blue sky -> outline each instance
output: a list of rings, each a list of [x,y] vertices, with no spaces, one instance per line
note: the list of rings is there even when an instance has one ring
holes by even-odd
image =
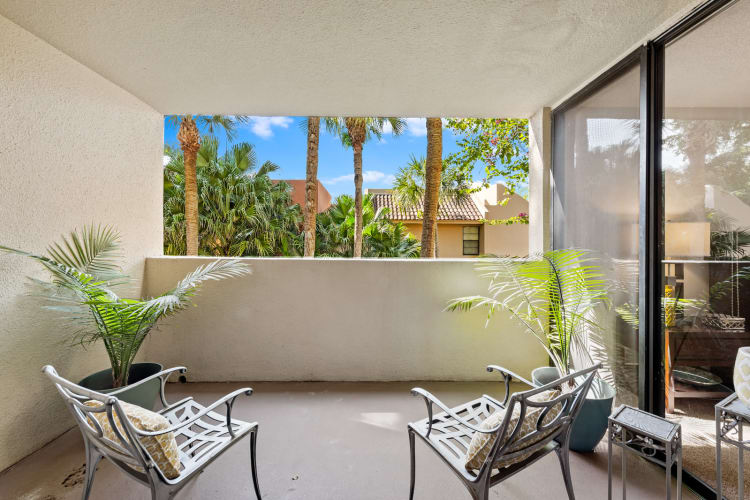
[[[252,117],[249,123],[242,125],[234,142],[248,142],[254,145],[259,165],[265,161],[271,161],[282,167],[271,176],[280,179],[304,179],[306,160],[306,133],[299,125],[301,117]],[[363,151],[363,188],[390,188],[395,174],[399,168],[407,163],[412,153],[418,157],[426,155],[426,127],[424,118],[407,118],[407,129],[399,137],[387,132],[380,143],[375,139],[365,144]],[[319,148],[319,161],[318,178],[334,197],[340,194],[353,194],[354,190],[352,170],[352,150],[343,147],[338,139],[322,130]],[[456,138],[449,129],[443,131],[443,152],[444,156],[459,149],[456,144]],[[179,147],[176,137],[177,127],[165,119],[165,143]],[[481,166],[475,169],[475,178],[480,179],[485,175]],[[219,134],[222,152],[226,145],[226,139]]]

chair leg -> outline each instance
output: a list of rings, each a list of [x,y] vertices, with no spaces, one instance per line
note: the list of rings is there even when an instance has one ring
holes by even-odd
[[[409,500],[413,500],[415,487],[415,436],[413,431],[410,428],[408,431],[409,436],[410,450],[410,489]]]
[[[566,439],[561,447],[557,448],[556,451],[561,466],[563,477],[569,500],[575,500],[575,496],[571,478],[570,470],[569,455],[568,440]]]
[[[484,475],[475,482],[470,482],[462,479],[463,484],[467,487],[473,500],[489,500],[490,478],[492,472],[492,468],[490,468],[485,471]]]
[[[90,443],[88,439],[84,439],[85,446],[86,464],[85,481],[82,496],[82,500],[88,500],[92,488],[94,477],[98,463],[102,457]]]
[[[480,485],[480,487],[477,491],[477,500],[488,500],[489,498],[489,482],[490,481],[486,480]]]
[[[261,500],[261,495],[259,487],[257,470],[256,457],[256,448],[257,434],[258,428],[256,427],[250,434],[250,443],[251,451],[250,449],[251,459],[251,469],[254,488],[257,499]]]

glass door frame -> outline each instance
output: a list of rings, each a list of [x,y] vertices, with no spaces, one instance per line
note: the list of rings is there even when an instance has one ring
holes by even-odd
[[[636,64],[640,64],[640,135],[638,251],[639,255],[638,301],[639,305],[638,399],[640,408],[661,417],[665,415],[664,341],[661,309],[662,305],[664,245],[664,198],[661,156],[662,150],[662,126],[664,115],[664,71],[666,46],[689,32],[737,0],[708,0],[664,32],[627,55],[579,91],[552,110],[552,147],[554,152],[555,122],[557,116],[586,99],[622,75]],[[683,482],[705,498],[716,498],[714,490],[687,470]],[[554,195],[555,156],[552,152],[552,188]],[[551,216],[555,217],[553,204]]]

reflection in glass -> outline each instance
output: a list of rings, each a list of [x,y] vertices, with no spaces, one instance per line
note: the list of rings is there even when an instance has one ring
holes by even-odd
[[[665,404],[668,417],[683,422],[684,467],[711,485],[715,484],[715,448],[714,405],[733,391],[732,374],[737,348],[750,344],[747,322],[750,312],[750,185],[750,70],[750,55],[747,22],[750,17],[750,2],[745,0],[718,15],[666,48],[665,55],[665,120],[663,124],[662,164],[664,175],[664,303],[663,327],[665,351]],[[725,492],[736,497],[737,453],[727,449],[724,467]],[[750,478],[750,468],[744,473]]]
[[[554,130],[554,191],[553,244],[555,248],[584,248],[595,252],[609,279],[616,284],[612,294],[613,308],[603,312],[598,320],[606,333],[590,332],[587,344],[595,360],[603,362],[602,376],[617,390],[616,403],[638,405],[638,330],[633,308],[638,302],[638,284],[639,130],[639,70],[636,66],[576,106],[555,115]]]

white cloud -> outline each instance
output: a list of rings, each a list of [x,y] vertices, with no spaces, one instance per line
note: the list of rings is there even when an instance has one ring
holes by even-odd
[[[378,171],[363,171],[363,182],[372,183],[388,183],[392,184],[395,178],[392,174],[386,174],[382,172]]]
[[[426,122],[424,118],[405,118],[407,129],[410,135],[417,136],[426,136],[427,131],[426,128]]]
[[[353,181],[353,174],[346,174],[348,175],[344,175],[337,177],[329,179],[322,181],[328,184],[337,184],[337,183],[349,181],[349,182]]]
[[[163,155],[163,166],[165,166],[171,161],[171,157],[168,155]]]
[[[249,125],[251,132],[262,138],[267,139],[273,136],[273,127],[280,127],[286,129],[293,122],[292,118],[284,116],[268,117],[254,116],[249,118]]]
[[[424,118],[420,118],[404,118],[406,125],[405,132],[413,136],[426,136],[426,123]],[[383,129],[384,134],[389,134],[393,131],[391,123],[387,120],[384,124]]]
[[[375,170],[367,170],[363,172],[363,182],[373,184],[380,184],[391,185],[395,179],[394,175]],[[354,177],[353,174],[347,174],[330,179],[322,181],[327,184],[335,184],[343,182],[353,182]]]

